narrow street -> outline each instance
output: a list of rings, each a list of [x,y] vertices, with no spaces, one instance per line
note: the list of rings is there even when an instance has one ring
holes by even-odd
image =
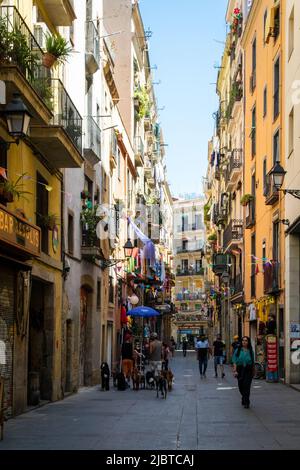
[[[210,361],[206,379],[200,380],[197,363],[194,352],[189,352],[185,359],[178,350],[171,366],[175,374],[174,387],[165,400],[156,398],[156,391],[140,390],[136,392],[129,390],[122,392],[112,388],[107,392],[100,391],[99,386],[81,389],[79,393],[59,402],[49,404],[22,415],[5,423],[4,441],[0,443],[0,450],[9,449],[30,449],[41,450],[72,449],[135,450],[228,449],[254,450],[259,449],[300,449],[300,419],[299,392],[280,384],[274,384],[254,380],[251,397],[252,408],[245,410],[240,403],[240,396],[230,369],[226,367],[226,375],[223,380],[214,378],[213,361]]]

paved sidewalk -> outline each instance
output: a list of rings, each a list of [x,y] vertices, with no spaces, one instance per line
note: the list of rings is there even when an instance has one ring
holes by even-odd
[[[248,411],[242,407],[236,381],[232,375],[230,367],[226,367],[226,375],[224,379],[214,379],[213,360],[210,361],[206,379],[200,379],[195,353],[189,352],[185,359],[178,351],[171,365],[175,375],[174,389],[168,395],[166,400],[156,398],[156,392],[148,390],[136,392],[130,389],[122,392],[112,388],[109,392],[103,392],[97,387],[81,389],[79,393],[59,402],[49,404],[11,420],[5,423],[4,441],[0,443],[0,451],[4,449],[104,449],[108,450],[139,449],[151,450],[210,449],[300,449],[300,393],[283,384],[271,384],[264,381],[254,381],[251,396],[251,407]]]

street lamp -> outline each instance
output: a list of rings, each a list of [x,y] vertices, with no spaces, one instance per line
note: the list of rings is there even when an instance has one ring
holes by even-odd
[[[124,249],[125,259],[106,259],[101,257],[101,259],[100,260],[102,269],[106,269],[106,268],[114,266],[119,263],[127,261],[132,255],[132,254],[134,247],[130,239],[128,239],[123,248]]]
[[[123,248],[124,248],[125,258],[127,259],[131,257],[133,252],[134,247],[133,246],[131,241],[128,237],[128,239]]]
[[[294,189],[282,189],[283,184],[286,173],[286,172],[279,162],[277,162],[274,166],[269,174],[273,180],[274,187],[279,191],[283,191],[284,194],[290,194],[295,197],[295,198],[300,199],[300,190]]]
[[[19,138],[24,137],[27,135],[31,117],[32,117],[22,100],[20,94],[14,92],[14,97],[6,106],[3,112],[6,118],[8,130],[13,137],[17,139],[17,145],[19,142]]]

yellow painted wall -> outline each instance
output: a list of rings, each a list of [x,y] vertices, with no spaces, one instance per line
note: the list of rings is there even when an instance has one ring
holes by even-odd
[[[261,0],[254,2],[243,42],[245,53],[245,90],[246,98],[245,121],[245,193],[251,193],[251,175],[254,170],[256,174],[256,225],[251,229],[245,230],[245,300],[247,304],[255,299],[251,299],[251,234],[255,232],[256,236],[256,255],[261,261],[262,257],[262,242],[266,239],[266,257],[272,259],[273,240],[272,235],[272,220],[276,212],[280,210],[280,219],[284,218],[284,207],[281,194],[279,203],[272,205],[266,205],[263,193],[263,160],[267,156],[267,172],[271,170],[273,163],[273,135],[277,129],[281,129],[280,143],[281,163],[284,167],[285,156],[284,151],[284,86],[284,47],[282,47],[284,35],[284,2],[281,2],[281,32],[275,43],[272,37],[268,45],[264,43],[264,16],[266,9],[270,9],[274,4],[274,0]],[[273,123],[273,89],[274,65],[279,54],[281,58],[281,68],[280,101],[281,111],[278,118]],[[257,84],[253,96],[250,92],[250,77],[252,73],[252,43],[255,36],[257,43],[257,65],[256,78]],[[251,151],[251,140],[250,136],[252,124],[252,109],[256,102],[256,155],[252,160]],[[264,297],[264,277],[262,271],[262,263],[260,260],[259,265],[260,273],[256,275],[256,298]],[[281,287],[284,288],[284,226],[280,223],[281,251]],[[267,113],[264,119],[263,114],[263,94],[266,84],[268,89],[267,104]],[[283,294],[280,299],[280,304],[284,301]]]

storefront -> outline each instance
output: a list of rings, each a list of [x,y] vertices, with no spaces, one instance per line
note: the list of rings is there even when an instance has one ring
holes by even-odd
[[[4,382],[4,404],[5,414],[8,418],[23,411],[27,404],[27,362],[28,346],[27,342],[30,304],[31,280],[31,267],[25,260],[40,256],[40,229],[27,221],[11,212],[4,206],[0,205],[0,374]]]

